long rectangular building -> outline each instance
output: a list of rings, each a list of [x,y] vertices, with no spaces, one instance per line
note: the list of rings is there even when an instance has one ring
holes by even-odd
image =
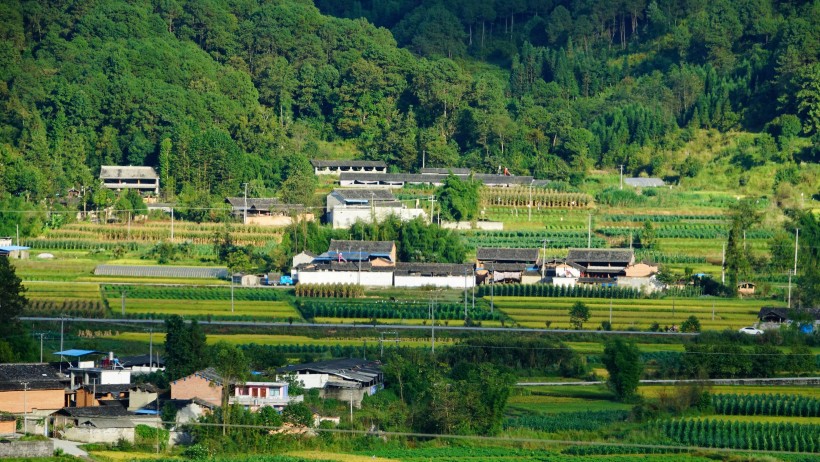
[[[429,184],[435,186],[441,186],[448,175],[438,174],[387,173],[383,174],[363,173],[351,173],[340,173],[340,185],[346,187],[376,187],[399,188],[409,184]],[[488,174],[474,174],[473,178],[485,186],[496,187],[526,186],[532,183],[534,177],[528,176],[494,175]],[[466,180],[469,174],[454,174],[456,176]]]

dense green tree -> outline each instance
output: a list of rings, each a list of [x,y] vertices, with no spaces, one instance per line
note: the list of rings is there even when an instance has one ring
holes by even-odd
[[[165,320],[166,333],[165,346],[165,352],[166,373],[172,381],[188,375],[207,366],[206,343],[206,336],[195,319],[187,325],[181,316],[173,315]]]
[[[232,388],[245,382],[250,374],[250,369],[249,362],[241,349],[224,341],[221,341],[211,347],[211,359],[210,364],[223,379],[222,395],[223,423],[223,435],[227,433],[226,426],[230,425],[231,407],[229,404],[229,399],[232,394]]]
[[[25,361],[33,359],[34,345],[28,334],[28,330],[21,322],[19,318],[24,312],[28,304],[28,300],[25,296],[26,288],[22,285],[22,281],[17,275],[14,267],[7,257],[0,257],[0,339],[0,354],[6,358],[6,362],[17,361]]]
[[[609,375],[607,382],[609,387],[615,395],[618,400],[625,401],[633,400],[637,395],[637,389],[643,369],[640,351],[634,343],[626,341],[620,338],[616,338],[606,343],[603,355],[601,359]]]
[[[590,311],[587,305],[582,302],[575,302],[569,311],[570,323],[574,329],[582,329],[584,323],[589,320],[590,316]]]
[[[442,213],[445,218],[457,221],[469,221],[477,218],[479,205],[479,195],[480,183],[471,177],[464,180],[450,173],[444,181],[442,186],[437,190],[436,194]]]

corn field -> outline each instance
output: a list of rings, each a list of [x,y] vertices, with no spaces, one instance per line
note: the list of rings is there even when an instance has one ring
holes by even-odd
[[[726,421],[712,420],[682,419],[684,420],[668,420],[656,422],[655,426],[663,434],[681,444],[694,446],[766,451],[808,452],[815,453],[820,452],[820,425],[788,423],[783,422],[773,423]]]
[[[592,197],[584,193],[570,193],[540,188],[512,187],[508,188],[482,188],[480,194],[480,205],[482,209],[490,209],[516,207],[527,207],[532,204],[533,211],[544,209],[565,208],[585,208],[592,205]]]
[[[364,291],[363,286],[352,284],[298,284],[295,288],[295,295],[298,297],[323,298],[358,298],[364,296]]]
[[[779,394],[772,394],[748,395],[742,394],[720,394],[712,396],[712,403],[716,413],[727,415],[748,415],[753,416],[758,415],[804,417],[820,417],[820,399],[799,395],[783,395]]]

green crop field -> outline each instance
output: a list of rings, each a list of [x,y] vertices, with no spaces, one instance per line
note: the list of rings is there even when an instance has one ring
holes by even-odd
[[[291,318],[295,320],[302,320],[299,314],[287,301],[235,301],[232,308],[230,301],[218,300],[168,300],[127,298],[125,311],[127,315],[143,314],[141,315],[153,314],[159,316],[177,315],[186,316],[212,316],[223,317],[228,316],[260,318],[271,320],[287,320]],[[120,307],[119,303],[113,301],[111,306],[113,313],[119,313]]]
[[[757,315],[759,308],[772,303],[758,300],[712,299],[617,299],[611,300],[596,298],[576,298],[494,297],[494,305],[513,319],[520,326],[542,328],[548,320],[552,328],[570,328],[568,310],[577,302],[582,302],[590,308],[591,318],[585,325],[588,329],[600,326],[601,322],[609,320],[610,303],[612,307],[612,321],[613,329],[626,329],[630,328],[647,329],[654,322],[664,325],[679,324],[691,315],[697,316],[704,329],[737,329],[757,322]],[[714,320],[712,318],[714,304]]]

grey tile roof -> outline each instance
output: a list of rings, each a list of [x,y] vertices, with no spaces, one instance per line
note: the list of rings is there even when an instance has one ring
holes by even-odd
[[[324,373],[345,379],[362,383],[367,383],[381,380],[382,368],[381,363],[377,361],[371,361],[354,358],[344,358],[310,363],[291,365],[277,369],[277,373],[306,372]]]
[[[476,255],[477,260],[484,262],[512,262],[535,263],[538,257],[539,249],[535,248],[524,249],[514,248],[477,248]]]
[[[368,241],[346,240],[341,240],[331,239],[328,251],[336,252],[351,251],[360,251],[372,254],[388,254],[392,252],[395,247],[394,241]]]
[[[363,167],[375,167],[386,168],[387,166],[385,162],[381,161],[351,160],[327,160],[313,159],[309,162],[316,168],[322,168],[329,167],[333,168],[338,167],[354,167],[358,168]]]
[[[398,200],[390,190],[382,188],[358,188],[356,189],[334,189],[332,193],[336,195],[345,201],[370,201],[371,199],[374,201],[394,201]]]
[[[224,279],[228,277],[228,272],[226,268],[222,267],[193,267],[171,266],[128,265],[127,265],[98,265],[94,271],[94,275],[113,276],[146,277],[198,278],[215,278]]]
[[[42,363],[27,363],[15,364],[0,364],[0,390],[7,391],[30,389],[28,390],[41,389],[63,389],[68,383],[68,379],[66,375],[60,373],[58,368],[50,364]],[[24,381],[29,384],[24,386]]]
[[[260,212],[298,210],[305,207],[301,204],[289,204],[281,203],[278,198],[249,198],[247,200],[247,209],[250,211],[262,211]],[[245,197],[226,197],[225,202],[231,205],[234,211],[238,210],[240,211],[245,209]]]
[[[631,249],[570,249],[567,258],[567,262],[584,263],[614,263],[626,265],[634,260],[634,251]]]
[[[151,167],[133,166],[101,166],[100,179],[158,179],[159,177],[155,170]]]
[[[121,404],[113,404],[109,405],[82,407],[67,407],[60,409],[55,413],[59,414],[77,418],[80,417],[87,417],[91,418],[96,417],[123,417],[128,415],[127,411]]]
[[[776,315],[776,316],[786,320],[791,319],[796,310],[782,307],[763,307],[759,309],[758,318],[762,318],[768,315]],[[820,320],[820,308],[813,308],[809,309],[804,309],[804,311],[815,320]]]

